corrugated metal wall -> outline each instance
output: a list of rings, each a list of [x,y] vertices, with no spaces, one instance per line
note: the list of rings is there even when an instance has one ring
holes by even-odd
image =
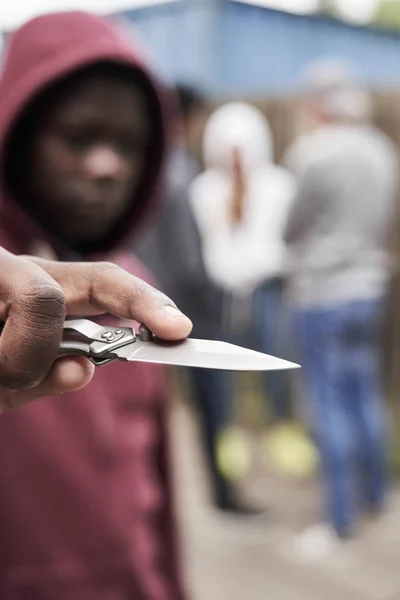
[[[376,86],[387,86],[400,85],[400,35],[354,27],[327,19],[291,15],[277,11],[226,0],[179,0],[171,3],[130,11],[124,14],[138,29],[151,46],[163,73],[171,79],[189,80],[208,87],[222,94],[244,93],[262,95],[269,93],[279,94],[289,92],[294,88],[299,71],[309,60],[319,55],[339,55],[351,60],[366,80]]]
[[[223,53],[221,69],[221,86],[234,92],[251,90],[252,94],[268,91],[279,93],[290,91],[295,83],[300,69],[315,57],[322,55],[339,55],[351,61],[366,80],[375,85],[389,85],[400,82],[400,35],[354,27],[329,19],[292,15],[229,1],[223,22]]]
[[[220,32],[215,30],[215,26],[220,15],[219,8],[220,0],[177,0],[170,3],[124,12],[121,16],[131,22],[150,45],[156,59],[163,74],[169,79],[190,81],[203,85],[211,85],[220,77],[216,69],[216,57],[221,55],[220,46],[221,39]]]
[[[242,3],[238,0],[172,0],[168,2],[129,11],[116,15],[138,31],[150,48],[160,72],[168,79],[175,81],[188,81],[204,87],[220,96],[237,94],[261,97],[272,94],[277,96],[295,91],[297,78],[300,71],[311,59],[323,55],[336,55],[350,60],[365,79],[375,87],[400,87],[400,34],[355,27],[329,19],[288,14],[283,12]]]
[[[151,49],[161,72],[169,79],[191,81],[215,91],[219,94],[280,95],[294,90],[299,72],[312,58],[322,55],[338,55],[350,60],[367,82],[375,86],[400,87],[400,34],[354,27],[328,19],[294,15],[250,5],[233,0],[172,0],[166,3],[128,11],[119,15],[138,30]]]

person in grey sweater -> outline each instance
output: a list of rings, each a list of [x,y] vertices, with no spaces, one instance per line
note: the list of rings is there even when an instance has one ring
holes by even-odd
[[[347,67],[337,61],[323,60],[310,66],[304,78],[307,86],[305,105],[307,117],[312,120],[313,130],[297,139],[286,154],[285,163],[298,178],[298,192],[288,218],[285,235],[290,251],[290,296],[293,308],[305,383],[305,394],[315,434],[320,447],[327,494],[327,511],[331,526],[341,538],[353,535],[357,524],[356,481],[361,482],[361,493],[365,507],[377,513],[383,508],[388,485],[386,466],[387,427],[380,369],[380,335],[391,268],[391,259],[388,249],[388,235],[395,208],[397,189],[397,151],[391,141],[370,123],[371,105],[370,96]]]

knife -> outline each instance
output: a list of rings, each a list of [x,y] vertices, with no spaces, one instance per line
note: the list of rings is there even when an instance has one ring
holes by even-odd
[[[115,360],[143,362],[170,365],[237,371],[260,371],[294,369],[300,366],[291,362],[272,356],[220,341],[204,340],[189,338],[176,342],[164,341],[156,338],[146,326],[141,325],[137,335],[133,328],[121,327],[104,327],[86,319],[66,320],[64,327],[64,333],[59,356],[84,355],[97,366],[103,366]]]

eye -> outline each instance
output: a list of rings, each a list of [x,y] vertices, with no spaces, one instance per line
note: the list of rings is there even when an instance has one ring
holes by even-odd
[[[128,136],[128,135],[120,138],[119,143],[118,145],[123,153],[131,155],[136,154],[140,151],[140,148],[137,140],[132,136]]]
[[[86,132],[82,131],[70,131],[66,132],[65,131],[63,136],[65,143],[74,149],[79,150],[83,149],[89,146],[93,141],[90,136]]]
[[[130,135],[126,134],[128,135],[121,136],[118,143],[120,149],[125,155],[134,156],[143,155],[147,151],[148,145],[145,139],[141,137],[134,135]]]
[[[92,126],[82,123],[78,124],[63,124],[59,129],[58,134],[65,144],[70,148],[77,151],[84,150],[91,146],[99,142],[101,132]]]

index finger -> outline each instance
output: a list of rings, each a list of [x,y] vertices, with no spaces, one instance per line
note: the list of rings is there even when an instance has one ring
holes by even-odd
[[[112,263],[66,263],[47,261],[39,259],[30,259],[38,264],[62,287],[66,300],[66,310],[69,315],[89,316],[101,314],[106,312],[122,319],[134,320],[147,325],[154,334],[163,339],[170,340],[177,340],[185,338],[190,334],[192,327],[191,321],[181,313],[171,299],[148,284]]]

